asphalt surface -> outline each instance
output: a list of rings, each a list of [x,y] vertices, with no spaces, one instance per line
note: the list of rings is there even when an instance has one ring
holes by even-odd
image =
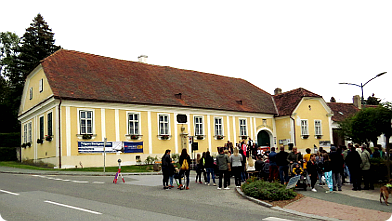
[[[358,191],[352,191],[350,183],[343,186],[343,191],[338,191],[326,194],[326,186],[316,186],[317,192],[299,190],[297,191],[305,196],[305,197],[284,207],[285,208],[273,207],[269,209],[291,213],[296,216],[302,216],[305,218],[324,220],[356,220],[363,221],[384,220],[392,220],[392,207],[384,204],[380,204],[379,199],[380,194],[379,189]],[[114,176],[116,173],[90,172],[79,172],[62,170],[54,171],[29,170],[7,167],[0,167],[0,173],[23,174],[34,174],[40,176],[48,176],[52,175],[65,176]],[[137,179],[132,180],[131,177],[136,175],[140,175],[144,177],[143,179],[149,179],[147,175],[158,175],[161,173],[139,173],[131,174],[131,173],[124,174],[128,183],[131,179],[134,185],[141,181]],[[250,203],[257,203],[263,207],[269,207],[268,202],[257,202],[257,200],[251,199]],[[156,185],[156,181],[152,182],[158,176],[150,176],[152,180],[151,179],[152,186]],[[146,185],[145,180],[140,183],[142,185]],[[241,189],[236,190],[241,194]],[[193,175],[191,174],[192,180],[194,181]],[[392,197],[391,195],[389,201],[391,202]],[[198,184],[191,183],[191,185],[196,185]]]

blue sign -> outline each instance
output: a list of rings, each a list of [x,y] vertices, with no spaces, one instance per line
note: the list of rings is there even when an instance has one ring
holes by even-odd
[[[124,153],[143,153],[143,142],[124,142]]]

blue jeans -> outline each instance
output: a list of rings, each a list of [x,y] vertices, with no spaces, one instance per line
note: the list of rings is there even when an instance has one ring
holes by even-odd
[[[285,181],[287,183],[289,179],[288,173],[288,169],[289,169],[288,165],[284,165],[286,166],[279,166],[279,175],[281,184],[284,184]]]
[[[210,183],[210,172],[212,175],[213,183],[215,183],[214,169],[212,168],[206,168],[207,179],[206,182],[209,183]]]

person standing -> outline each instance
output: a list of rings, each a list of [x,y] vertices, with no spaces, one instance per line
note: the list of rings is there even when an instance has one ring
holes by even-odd
[[[229,180],[228,171],[228,167],[229,159],[227,155],[225,153],[224,155],[224,150],[223,148],[219,148],[219,154],[216,158],[218,167],[219,169],[219,185],[217,189],[219,190],[222,189],[222,180],[224,177],[224,181],[223,185],[224,189],[230,189],[228,186],[228,178]]]
[[[186,183],[186,190],[189,190],[189,178],[190,170],[189,165],[191,165],[191,161],[190,157],[187,152],[187,149],[182,149],[182,151],[179,159],[179,163],[181,166],[180,172],[179,176],[185,175]],[[184,160],[186,160],[188,165],[188,168],[182,168],[182,166],[184,162]],[[178,187],[180,190],[183,185],[182,184],[182,179],[179,179],[180,186]]]
[[[271,182],[278,179],[279,171],[278,173],[278,168],[276,160],[277,153],[275,151],[275,147],[273,147],[272,146],[271,151],[268,156],[269,162],[269,179],[268,177],[269,182]]]
[[[344,166],[344,162],[342,154],[339,152],[337,150],[335,146],[332,146],[331,149],[330,157],[332,169],[333,190],[334,191],[338,190],[336,189],[337,187],[339,191],[342,191],[341,186],[342,188],[342,182],[341,175],[343,172]]]
[[[315,185],[317,181],[318,170],[316,162],[316,154],[312,154],[310,155],[310,159],[307,163],[307,171],[308,175],[310,178],[311,184],[310,182],[311,187],[311,191],[316,192],[318,191],[315,189]]]
[[[288,153],[284,151],[284,147],[283,144],[280,148],[280,151],[281,152],[277,153],[276,158],[277,165],[279,168],[279,175],[281,184],[285,184],[288,182],[289,178],[288,172],[289,170],[288,164],[289,162],[287,161]]]
[[[311,183],[310,182],[310,177],[308,176],[307,165],[307,164],[310,159],[311,154],[309,153],[311,153],[311,149],[309,148],[306,149],[306,153],[303,157],[303,167],[305,174],[306,178],[306,182],[309,187]]]
[[[209,151],[206,152],[205,162],[206,176],[206,184],[209,185],[210,185],[210,180],[212,177],[213,183],[213,185],[216,186],[214,171],[214,160],[211,156]],[[211,174],[211,178],[210,176]]]
[[[202,159],[200,153],[197,154],[196,165],[196,178],[195,180],[196,184],[199,178],[199,182],[201,185],[202,181],[201,180],[202,166],[203,168],[202,163]]]
[[[351,178],[353,185],[352,191],[353,190],[354,191],[361,190],[361,184],[360,186],[361,181],[361,177],[360,172],[361,174],[361,169],[360,165],[362,161],[360,156],[355,147],[351,144],[349,144],[350,152],[348,152],[346,159],[346,163],[349,169]]]
[[[333,187],[332,172],[332,168],[331,161],[328,154],[326,153],[324,153],[323,156],[323,161],[324,159],[323,166],[323,170],[327,185],[328,185],[329,191],[325,192],[327,193],[329,193],[333,192]]]
[[[234,174],[235,180],[235,185],[236,187],[240,187],[241,185],[241,176],[242,160],[242,155],[239,154],[239,152],[238,148],[235,148],[234,151],[233,155],[230,156],[230,158],[232,169],[232,173]]]
[[[163,182],[163,189],[167,189],[166,190],[170,188],[168,183],[169,179],[171,166],[170,164],[172,164],[172,159],[170,157],[171,150],[167,149],[165,152],[165,153],[162,158],[162,164]]]
[[[362,163],[360,165],[364,182],[364,186],[363,190],[367,190],[371,189],[374,190],[373,182],[371,178],[371,173],[370,166],[371,168],[370,158],[370,154],[368,150],[367,149],[367,145],[365,144],[361,145],[362,153],[360,154]]]

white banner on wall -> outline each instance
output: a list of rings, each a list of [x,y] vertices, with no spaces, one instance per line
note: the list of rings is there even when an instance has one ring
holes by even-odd
[[[104,151],[104,142],[78,142],[78,152],[81,153],[103,153]],[[123,148],[123,144],[120,140],[120,142],[108,142],[106,143],[105,152],[108,153],[121,153],[121,152]]]

